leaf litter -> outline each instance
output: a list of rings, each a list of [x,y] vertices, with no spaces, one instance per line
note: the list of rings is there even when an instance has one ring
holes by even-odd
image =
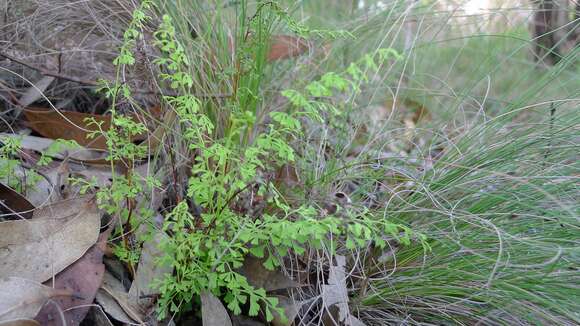
[[[139,306],[130,302],[128,293],[122,283],[113,275],[110,272],[106,271],[104,275],[103,282],[97,294],[96,299],[97,301],[110,316],[119,321],[126,323],[135,323],[142,324],[145,317]]]
[[[232,322],[226,309],[218,298],[208,291],[204,291],[201,295],[201,305],[203,326],[232,326]]]
[[[52,204],[35,210],[32,219],[28,220],[8,221],[0,223],[0,274],[7,277],[16,276],[42,282],[51,278],[81,257],[97,240],[101,223],[100,215],[93,196],[86,196]]]
[[[35,281],[18,277],[5,277],[0,280],[0,314],[0,321],[6,321],[16,319],[33,319],[48,299],[58,296],[69,296],[73,294],[70,290],[57,289],[43,285]]]
[[[28,219],[32,218],[33,210],[36,208],[26,198],[8,186],[0,182],[0,220],[5,219],[11,219],[15,220],[22,219]]]
[[[77,326],[84,320],[95,298],[96,294],[102,283],[105,270],[105,266],[103,263],[103,255],[106,249],[107,240],[112,231],[112,227],[108,227],[104,232],[100,234],[97,243],[90,248],[85,255],[64,270],[55,277],[54,284],[51,279],[46,283],[57,289],[70,290],[77,294],[77,296],[69,297],[60,297],[53,299],[54,304],[50,305],[45,305],[35,318],[39,322],[45,326]],[[62,313],[64,316],[64,323],[58,316]]]

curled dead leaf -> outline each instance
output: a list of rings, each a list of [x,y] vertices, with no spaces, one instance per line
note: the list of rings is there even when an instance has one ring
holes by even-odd
[[[345,256],[335,255],[336,264],[330,264],[327,284],[322,285],[322,299],[326,314],[324,318],[327,322],[324,324],[331,324],[337,321],[347,326],[364,326],[364,323],[350,313],[348,302],[348,292],[346,284],[346,271],[345,273],[346,260]]]

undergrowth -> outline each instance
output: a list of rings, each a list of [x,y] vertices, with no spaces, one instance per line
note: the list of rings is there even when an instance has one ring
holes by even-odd
[[[351,96],[358,92],[359,84],[368,79],[362,69],[378,69],[377,64],[399,55],[392,49],[378,51],[349,66],[344,73],[327,73],[304,87],[306,94],[292,89],[280,92],[294,105],[289,111],[261,111],[261,83],[270,28],[276,21],[282,21],[298,33],[336,36],[333,32],[310,31],[293,20],[273,2],[263,2],[252,17],[243,12],[239,21],[248,23],[240,28],[239,42],[243,42],[236,54],[238,62],[232,77],[236,86],[230,99],[225,104],[228,111],[220,121],[222,128],[216,128],[218,114],[207,109],[192,91],[194,77],[187,72],[191,64],[182,45],[176,37],[176,32],[170,16],[164,14],[154,39],[162,55],[154,61],[160,71],[159,78],[181,95],[163,97],[163,107],[174,112],[182,141],[186,143],[188,155],[192,156],[190,175],[185,198],[176,201],[175,206],[165,217],[162,231],[170,235],[159,245],[164,254],[158,263],[169,266],[175,271],[153,285],[160,290],[158,318],[163,319],[167,313],[179,313],[195,298],[207,290],[222,298],[233,313],[240,314],[242,305],[249,304],[247,314],[255,317],[263,306],[266,320],[271,321],[275,312],[283,317],[284,312],[278,305],[278,298],[267,296],[265,289],[255,288],[238,271],[247,255],[263,258],[265,267],[271,270],[278,268],[289,253],[301,255],[307,250],[327,250],[332,256],[337,250],[337,239],[345,239],[346,249],[365,248],[371,241],[378,248],[386,248],[385,235],[408,246],[415,238],[429,249],[424,237],[416,234],[407,226],[374,216],[370,211],[350,212],[346,209],[342,216],[323,216],[313,207],[306,204],[290,205],[277,189],[271,175],[284,165],[294,163],[298,157],[288,141],[302,136],[301,118],[320,122],[340,115],[340,110],[331,103],[316,99],[340,93]],[[117,115],[112,107],[112,128],[105,132],[95,132],[106,137],[112,169],[116,162],[122,161],[130,168],[125,176],[115,176],[110,189],[100,190],[97,197],[102,208],[118,217],[122,225],[130,224],[134,206],[132,202],[144,189],[132,169],[137,161],[146,157],[147,147],[126,141],[146,130],[145,125]],[[133,20],[124,34],[125,42],[115,63],[119,72],[135,63],[131,49],[140,35],[139,29],[148,17],[147,11],[154,9],[152,3],[145,0],[133,14]],[[131,90],[118,80],[111,85],[104,85],[103,89],[113,104],[121,98],[131,101]],[[137,258],[126,243],[116,249],[119,257],[134,266]],[[254,203],[243,203],[245,192],[260,198]],[[251,206],[260,206],[258,212],[247,209],[235,209],[236,203]],[[155,180],[147,180],[150,187],[156,186]]]
[[[158,262],[175,270],[153,284],[159,291],[158,318],[187,314],[201,294],[207,291],[222,299],[233,314],[261,315],[269,321],[282,312],[277,298],[251,284],[239,271],[247,256],[259,257],[268,270],[283,269],[293,276],[298,262],[320,282],[305,290],[298,289],[291,293],[296,300],[318,298],[335,255],[346,255],[348,296],[351,313],[369,325],[402,324],[526,325],[545,324],[572,325],[579,324],[579,291],[578,144],[578,46],[553,67],[542,67],[528,58],[529,36],[522,27],[491,35],[453,35],[453,14],[439,9],[434,1],[356,4],[352,2],[239,1],[235,2],[169,1],[141,1],[126,29],[116,65],[116,80],[103,83],[101,91],[110,99],[113,128],[93,134],[106,137],[111,171],[122,165],[126,173],[114,176],[111,188],[98,190],[99,205],[118,220],[116,253],[133,271],[139,258],[139,245],[158,231],[166,235],[159,246],[165,254]],[[155,25],[152,40],[157,51],[151,67],[159,91],[172,90],[162,97],[161,133],[148,130],[146,125],[118,114],[116,104],[122,101],[141,113],[123,74],[140,60],[134,53],[145,41],[143,29]],[[303,58],[268,63],[267,54],[273,35],[282,33],[301,37],[315,44]],[[141,195],[161,188],[168,192],[162,225],[154,225],[153,216],[159,212],[138,204]],[[19,147],[17,139],[0,147],[0,178],[9,177],[18,162],[13,158]],[[299,324],[318,323],[329,314],[318,299],[296,317]],[[149,139],[139,145],[130,141],[133,136],[149,132]],[[145,176],[137,167],[146,161],[151,168]],[[410,117],[411,106],[420,107],[420,117]],[[79,179],[85,192],[95,185]]]

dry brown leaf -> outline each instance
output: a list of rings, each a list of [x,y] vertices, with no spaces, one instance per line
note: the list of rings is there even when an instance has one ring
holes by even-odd
[[[43,285],[35,281],[17,277],[5,277],[0,280],[0,321],[6,321],[20,318],[25,319],[34,318],[38,312],[49,298],[65,295],[72,296],[72,291],[56,289]]]
[[[284,309],[285,315],[285,320],[275,310],[273,313],[274,318],[271,322],[273,326],[289,326],[294,325],[294,320],[298,314],[301,308],[304,303],[302,302],[297,302],[290,298],[282,296],[276,296],[279,302],[278,307]]]
[[[115,299],[103,289],[99,289],[96,295],[96,301],[109,316],[114,319],[122,323],[127,324],[133,324],[136,322],[131,318],[129,317]]]
[[[102,308],[97,306],[93,306],[90,310],[87,319],[91,317],[91,321],[95,324],[92,326],[114,326],[113,324]]]
[[[2,218],[7,219],[28,219],[32,217],[35,207],[28,200],[13,189],[7,186],[0,182],[0,213]]]
[[[19,104],[23,107],[27,107],[38,100],[43,97],[43,93],[48,87],[56,78],[49,76],[44,76],[26,91],[19,100]]]
[[[37,321],[30,319],[15,319],[11,320],[0,322],[0,326],[40,326],[40,325]]]
[[[95,243],[99,235],[100,217],[94,198],[88,197],[83,197],[72,200],[61,201],[35,210],[32,219],[28,220],[10,221],[0,223],[0,248],[4,248],[0,253],[0,275],[7,276],[17,276],[41,282],[49,279],[84,255],[87,250]]]
[[[295,187],[300,185],[300,178],[298,174],[297,170],[295,166],[288,164],[284,164],[286,165],[281,166],[278,171],[275,179],[276,183],[289,187]]]
[[[330,320],[337,320],[347,326],[364,326],[364,324],[358,319],[350,314],[348,303],[348,293],[346,285],[346,271],[345,273],[346,257],[339,255],[335,255],[336,265],[330,264],[327,284],[322,285],[322,292],[321,294],[325,311],[333,314],[332,318],[325,317]],[[335,309],[331,308],[337,308],[337,315],[334,314]]]
[[[159,250],[158,245],[163,238],[167,236],[162,232],[157,232],[150,240],[145,242],[142,249],[139,262],[134,280],[131,285],[129,292],[129,300],[134,304],[140,306],[143,311],[147,310],[154,304],[153,297],[159,292],[151,288],[151,285],[155,279],[161,279],[164,275],[172,272],[172,268],[158,265],[153,261],[157,258],[163,256],[163,252]]]
[[[305,39],[300,37],[288,35],[273,35],[271,41],[271,46],[267,58],[270,62],[278,60],[282,60],[299,56],[308,51],[310,47],[309,42]]]
[[[106,247],[107,240],[113,228],[109,227],[106,231],[100,234],[97,242],[85,255],[56,276],[54,283],[54,288],[61,289],[67,289],[75,292],[80,297],[61,297],[53,299],[55,304],[45,305],[35,318],[39,322],[44,326],[77,326],[84,320],[94,299],[96,294],[102,283],[105,267],[102,261],[104,251]],[[61,311],[64,316],[64,324],[60,317]],[[48,285],[52,285],[52,280],[48,280]]]
[[[98,115],[75,112],[57,110],[50,108],[27,107],[24,111],[26,117],[30,128],[45,137],[53,139],[59,139],[74,140],[81,145],[91,149],[107,150],[106,140],[101,134],[93,138],[86,137],[92,132],[101,130],[106,132],[111,126],[111,116],[105,115]],[[142,141],[146,139],[148,135],[137,135],[130,141]],[[85,119],[92,119],[101,124],[100,129],[97,125]],[[139,117],[135,115],[129,115],[134,120],[139,122]],[[152,113],[158,112],[158,108],[153,108]]]
[[[114,318],[122,322],[137,323],[143,324],[144,314],[138,306],[129,302],[128,294],[121,282],[109,272],[105,272],[102,285],[97,294],[97,302],[103,306],[104,310]]]
[[[232,326],[231,320],[228,313],[226,309],[218,298],[208,291],[204,291],[201,295],[202,313],[202,318],[203,326]]]
[[[257,288],[262,288],[267,291],[272,291],[297,287],[300,285],[291,279],[282,272],[278,270],[270,271],[263,266],[264,259],[255,258],[247,255],[242,266],[238,271],[238,272],[246,277],[250,285],[251,285]]]
[[[53,154],[51,157],[56,159],[63,160],[68,158],[74,161],[81,162],[97,160],[104,160],[108,153],[102,150],[92,150],[82,147],[74,149],[65,149],[61,152]],[[43,154],[49,146],[53,144],[55,140],[47,138],[25,135],[12,134],[4,133],[0,133],[0,138],[16,138],[21,140],[21,148],[24,150],[32,150]]]

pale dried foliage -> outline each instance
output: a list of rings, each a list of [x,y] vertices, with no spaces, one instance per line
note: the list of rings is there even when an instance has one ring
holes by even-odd
[[[0,5],[0,44],[1,52],[37,68],[42,71],[93,83],[100,79],[115,80],[116,68],[112,63],[122,42],[123,33],[130,19],[131,13],[139,1],[131,0],[97,0],[85,1],[63,0],[21,0],[5,2]],[[151,91],[149,57],[152,46],[151,35],[147,33],[135,49],[137,62],[133,70],[122,72],[122,80],[142,92],[138,98],[143,101],[148,101],[147,91]],[[6,91],[6,86],[17,92],[31,86],[22,77],[34,83],[40,78],[40,72],[26,67],[19,63],[12,62],[2,57],[1,66],[8,70],[0,70],[0,79],[6,84],[0,92]],[[78,89],[80,83],[68,83],[65,78],[60,78],[48,89],[49,94],[58,98],[70,98],[72,89]]]

